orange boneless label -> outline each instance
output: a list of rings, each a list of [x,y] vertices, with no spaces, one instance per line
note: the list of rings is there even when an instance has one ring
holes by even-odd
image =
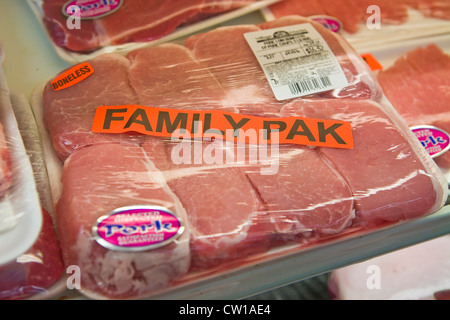
[[[94,70],[90,63],[86,62],[72,67],[64,72],[58,76],[53,80],[52,79],[51,85],[54,90],[60,90],[65,89],[74,85],[82,81],[88,77],[93,74]]]
[[[361,56],[366,63],[368,64],[372,71],[382,70],[383,68],[381,64],[379,62],[373,55],[369,53],[364,53],[366,54],[362,54]]]
[[[344,121],[315,119],[299,117],[269,118],[238,114],[216,110],[200,111],[171,109],[133,105],[123,105],[121,106],[101,106],[97,107],[92,127],[93,132],[114,134],[128,132],[137,132],[148,135],[163,137],[174,137],[174,135],[185,138],[217,138],[236,142],[249,143],[265,143],[294,144],[353,149],[353,139],[351,123]]]

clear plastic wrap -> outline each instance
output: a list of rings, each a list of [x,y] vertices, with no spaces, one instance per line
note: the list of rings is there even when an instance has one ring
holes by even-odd
[[[1,166],[0,173],[0,264],[7,263],[28,249],[34,242],[38,236],[42,221],[38,196],[30,162],[28,158],[11,104],[10,91],[1,66],[0,68],[0,154],[0,164]]]
[[[438,142],[436,133],[430,135],[431,139],[423,145],[431,152],[436,162],[449,180],[448,176],[450,171],[450,153],[446,152],[442,154],[446,147],[444,142],[449,140],[450,124],[447,102],[450,90],[450,39],[448,36],[442,39],[428,40],[432,43],[422,44],[417,40],[415,45],[410,45],[404,49],[399,49],[392,65],[387,65],[384,69],[377,72],[377,78],[386,96],[399,113],[411,127],[433,130],[444,130],[443,142]]]
[[[47,299],[65,290],[64,265],[53,219],[54,215],[53,203],[48,182],[48,178],[40,145],[40,139],[35,120],[28,102],[22,94],[11,93],[10,97],[12,108],[17,119],[18,126],[26,151],[31,163],[38,193],[40,206],[34,212],[28,211],[27,214],[37,214],[41,216],[42,224],[31,225],[39,231],[31,246],[23,252],[16,252],[17,256],[0,266],[0,300],[37,299]],[[15,242],[10,244],[9,250],[15,247],[21,247],[22,242],[28,243],[27,235],[18,233]],[[30,219],[26,219],[18,223],[31,224]],[[22,201],[31,195],[21,194]],[[27,232],[25,228],[18,228],[22,232]]]
[[[29,0],[30,5],[61,57],[71,62],[84,60],[97,52],[128,51],[139,45],[171,40],[213,25],[261,8],[279,0],[186,0],[169,2],[160,0],[142,1],[135,0],[131,1],[116,0],[104,1],[33,0]]]
[[[229,271],[283,257],[284,253],[297,252],[428,215],[440,209],[447,199],[447,185],[439,169],[386,99],[368,66],[343,38],[312,21],[301,17],[293,16],[257,25],[222,27],[187,38],[184,45],[170,43],[135,50],[124,56],[113,53],[105,54],[86,61],[95,72],[76,84],[56,91],[58,79],[86,67],[81,64],[61,73],[37,90],[33,98],[33,108],[41,127],[53,193],[57,207],[56,216],[66,265],[76,265],[81,267],[81,292],[91,298],[146,298]],[[125,119],[126,106],[161,108],[161,127],[172,127],[183,123],[183,118],[163,118],[173,110],[196,110],[199,117],[214,111],[227,115],[235,128],[244,124],[232,114],[260,120],[307,119],[342,120],[351,125],[354,148],[337,148],[291,144],[269,144],[236,142],[217,139],[172,139],[138,133],[134,130],[122,133],[93,132],[94,116],[101,106],[116,107],[108,119],[112,122],[124,120],[129,128],[135,125],[158,131],[158,124],[142,112]],[[335,57],[347,82],[345,86],[280,101],[276,99],[261,67],[243,35],[253,31],[274,32],[302,24],[317,31],[331,50],[326,55]],[[153,248],[129,248],[163,226],[170,230],[174,225],[183,232],[171,236],[166,245]],[[145,220],[143,216],[162,217],[142,225],[128,225],[124,222]],[[118,219],[104,231],[111,238],[98,234],[103,222]],[[308,136],[307,127],[290,129],[293,135]],[[334,136],[330,127],[318,130],[326,136]],[[196,130],[196,121],[183,124],[185,128]],[[123,246],[111,240],[116,237],[119,232]],[[177,221],[165,222],[169,215]]]

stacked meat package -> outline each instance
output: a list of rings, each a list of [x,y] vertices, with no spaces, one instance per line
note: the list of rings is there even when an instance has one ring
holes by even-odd
[[[121,0],[107,1],[89,1],[45,0],[41,2],[44,15],[44,23],[51,37],[58,46],[63,47],[75,52],[90,52],[106,46],[139,41],[149,41],[163,37],[171,33],[178,27],[195,22],[210,16],[245,6],[257,1],[253,0],[226,1],[220,0],[188,0],[167,2],[158,0],[144,1],[125,1]],[[68,27],[66,21],[69,16],[76,17],[77,9],[80,17],[86,18],[83,24],[82,32],[78,29]],[[79,6],[76,10],[70,6]],[[95,5],[97,10],[90,9]],[[60,14],[62,10],[66,15]],[[91,19],[95,16],[99,19]],[[86,12],[90,12],[88,17]]]
[[[169,2],[162,0],[58,0],[28,0],[28,1],[55,49],[62,58],[70,62],[82,60],[95,55],[99,52],[109,52],[113,50],[125,52],[135,47],[149,44],[165,42],[225,21],[262,8],[279,0],[173,0]]]
[[[342,24],[342,28],[347,32],[351,34],[356,33],[374,12],[373,10],[379,10],[381,22],[385,24],[391,24],[400,25],[407,22],[411,16],[410,11],[415,10],[425,17],[431,17],[441,19],[450,19],[450,3],[445,0],[399,0],[395,1],[383,0],[344,0],[339,2],[328,0],[309,0],[305,1],[293,0],[284,0],[270,6],[269,10],[276,18],[294,14],[305,16],[310,16],[327,15],[338,19]]]
[[[53,221],[50,212],[53,212],[53,204],[48,192],[49,188],[45,167],[42,161],[42,151],[39,147],[39,139],[36,123],[27,100],[22,95],[10,91],[1,65],[0,67],[0,300],[24,299],[36,296],[48,297],[63,273],[63,264],[61,251]],[[0,57],[5,57],[4,52],[0,46]]]
[[[56,211],[55,217],[65,265],[78,267],[80,279],[73,278],[80,291],[89,298],[110,299],[147,298],[234,270],[343,239],[354,237],[431,214],[440,209],[447,199],[447,182],[437,166],[384,95],[375,77],[365,62],[342,37],[311,20],[297,16],[289,16],[260,24],[220,27],[188,37],[183,43],[169,43],[133,50],[127,54],[105,53],[76,65],[52,78],[33,95],[33,108],[42,135]]]
[[[448,176],[450,169],[450,155],[447,151],[448,132],[450,132],[450,124],[448,118],[448,106],[447,99],[449,95],[450,80],[449,76],[450,70],[450,56],[443,51],[437,43],[431,43],[414,47],[406,50],[397,56],[393,65],[377,73],[377,78],[386,96],[409,126],[415,131],[417,136],[449,180]],[[430,134],[422,135],[427,129]]]

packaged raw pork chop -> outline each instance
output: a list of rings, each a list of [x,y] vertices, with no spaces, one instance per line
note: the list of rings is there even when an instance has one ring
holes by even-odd
[[[447,186],[441,173],[403,121],[388,103],[367,65],[341,37],[312,21],[301,17],[292,16],[262,24],[222,27],[187,38],[184,45],[170,43],[135,50],[124,56],[113,53],[105,54],[76,65],[51,79],[33,97],[33,106],[44,137],[57,210],[56,215],[65,263],[81,267],[81,292],[92,298],[138,298],[147,297],[231,270],[281,255],[288,246],[300,250],[431,214],[445,204]]]
[[[10,262],[30,248],[38,236],[41,226],[42,219],[40,206],[31,164],[26,152],[24,144],[12,106],[11,95],[2,66],[0,66],[0,265]]]
[[[52,288],[61,277],[64,268],[59,244],[53,222],[49,212],[55,212],[50,208],[54,205],[48,193],[40,191],[47,190],[45,166],[43,162],[43,155],[40,149],[40,138],[30,106],[26,98],[20,95],[10,91],[1,66],[0,68],[0,89],[1,165],[0,226],[0,300],[23,299],[40,296],[49,297],[51,292],[56,293]],[[45,194],[49,202],[40,197]]]
[[[116,49],[124,45],[142,42],[152,42],[172,35],[182,27],[193,26],[194,31],[208,26],[199,24],[207,19],[238,10],[247,11],[256,10],[264,5],[262,0],[179,0],[175,1],[151,0],[92,0],[88,1],[74,0],[30,0],[30,4],[56,48],[62,49],[63,57],[74,58],[70,53],[87,54],[107,47]],[[227,19],[223,17],[221,21]]]
[[[37,299],[43,299],[52,297],[66,289],[64,273],[64,268],[59,241],[56,233],[54,221],[54,210],[39,134],[35,119],[27,99],[23,94],[11,93],[11,103],[23,141],[26,152],[31,162],[34,178],[39,196],[39,202],[41,206],[42,224],[39,234],[30,248],[11,261],[0,266],[0,300]],[[16,236],[20,239],[25,239],[23,231]],[[25,195],[21,198],[23,202]],[[17,238],[15,241],[17,246]]]
[[[447,175],[450,171],[450,154],[448,150],[450,126],[450,121],[448,111],[448,101],[450,94],[450,55],[445,52],[437,45],[433,43],[428,45],[405,51],[402,55],[397,58],[392,66],[380,71],[377,76],[385,94],[397,111],[413,129],[424,146],[432,156],[443,172]]]
[[[446,20],[450,19],[450,2],[447,0],[398,0],[394,1],[384,0],[346,0],[342,1],[322,0],[284,0],[269,6],[269,12],[276,18],[295,14],[307,17],[327,17],[337,19],[344,30],[350,34],[358,32],[364,25],[370,16],[375,12],[374,6],[378,7],[382,25],[400,25],[406,23],[410,18],[410,10],[415,10],[425,17],[431,17]]]

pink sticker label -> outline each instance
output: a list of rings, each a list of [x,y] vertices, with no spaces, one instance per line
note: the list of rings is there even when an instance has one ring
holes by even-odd
[[[184,230],[184,226],[181,220],[172,212],[162,207],[156,206],[131,206],[116,209],[109,214],[98,219],[92,231],[97,242],[108,249],[123,251],[141,251],[153,249],[169,244],[181,235]]]
[[[62,12],[67,16],[74,16],[79,17],[82,19],[95,19],[103,17],[112,13],[116,11],[122,4],[124,0],[69,0],[63,7]]]
[[[411,129],[422,145],[426,150],[431,157],[436,157],[443,154],[450,149],[450,137],[448,133],[438,128],[431,126],[416,126],[411,128]]]
[[[310,16],[309,18],[321,24],[330,30],[337,33],[341,30],[342,26],[341,22],[337,19],[333,17],[322,15],[319,15],[315,16]]]

